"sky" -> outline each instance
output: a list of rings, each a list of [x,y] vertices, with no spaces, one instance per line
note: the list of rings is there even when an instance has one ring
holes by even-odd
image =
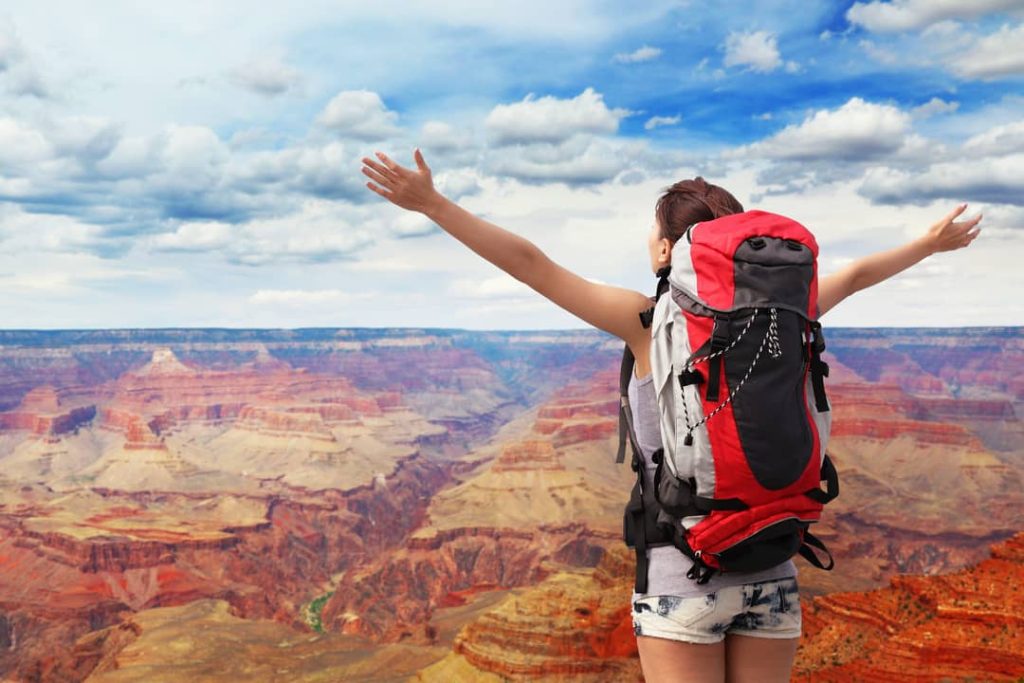
[[[911,241],[962,201],[969,217],[983,212],[982,233],[967,250],[934,255],[904,273],[844,301],[821,321],[838,326],[1024,325],[1024,0],[957,0],[693,2],[582,0],[495,2],[489,0],[265,3],[4,0],[0,17],[0,327],[11,329],[174,327],[452,327],[472,329],[572,329],[586,325],[473,254],[425,218],[396,208],[365,188],[360,159],[379,149],[410,166],[413,148],[421,147],[440,190],[468,209],[532,241],[558,263],[592,280],[650,293],[655,285],[645,245],[656,199],[674,181],[699,175],[731,191],[745,206],[790,215],[813,231],[820,245],[819,271],[825,276],[858,258]]]

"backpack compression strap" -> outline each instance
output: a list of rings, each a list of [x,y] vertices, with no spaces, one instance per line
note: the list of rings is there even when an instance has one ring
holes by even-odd
[[[825,344],[820,323],[814,321],[809,324],[812,332],[811,349],[811,371],[812,383],[817,412],[828,412],[829,408],[824,386],[824,377],[829,376],[829,367],[827,363],[821,360],[821,352],[825,350]]]

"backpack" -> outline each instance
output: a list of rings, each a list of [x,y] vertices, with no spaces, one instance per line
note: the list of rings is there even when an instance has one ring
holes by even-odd
[[[808,230],[790,218],[762,211],[749,211],[691,225],[673,247],[670,266],[661,269],[654,307],[640,314],[643,325],[652,329],[651,362],[663,447],[651,455],[656,465],[653,488],[645,485],[627,390],[635,359],[626,345],[620,373],[620,417],[618,462],[624,462],[626,440],[633,448],[632,468],[638,473],[624,517],[624,538],[637,554],[636,592],[646,593],[648,546],[672,544],[694,561],[688,578],[705,584],[715,572],[753,572],[776,566],[798,553],[818,568],[831,570],[835,562],[825,545],[807,530],[820,516],[823,506],[839,494],[837,473],[826,452],[832,417],[823,382],[829,368],[820,356],[826,345],[817,316],[817,242]],[[828,555],[827,567],[817,556],[814,548]]]

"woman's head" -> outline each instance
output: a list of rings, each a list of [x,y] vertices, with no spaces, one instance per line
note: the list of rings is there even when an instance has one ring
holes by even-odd
[[[690,180],[679,181],[665,190],[657,202],[655,208],[655,223],[650,234],[649,245],[651,249],[652,269],[656,272],[661,267],[669,264],[672,245],[683,235],[689,226],[702,221],[709,221],[722,216],[743,212],[744,208],[734,196],[723,188],[707,183],[701,176]]]

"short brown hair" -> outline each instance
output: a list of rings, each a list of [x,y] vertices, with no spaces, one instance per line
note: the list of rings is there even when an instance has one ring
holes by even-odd
[[[690,180],[679,181],[665,190],[656,203],[655,212],[662,238],[667,238],[674,244],[692,224],[744,211],[742,204],[729,192],[718,186],[708,183],[700,176]]]

